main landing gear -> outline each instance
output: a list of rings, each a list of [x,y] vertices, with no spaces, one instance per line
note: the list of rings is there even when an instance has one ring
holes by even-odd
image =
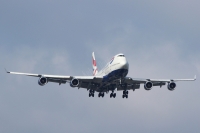
[[[123,93],[122,98],[128,98],[128,91],[124,90]]]
[[[110,98],[113,98],[111,97],[115,98],[116,97],[116,93],[111,92],[113,93],[110,94]]]
[[[90,90],[89,93],[89,97],[92,97],[90,96],[94,97],[94,93],[95,91],[94,90]]]
[[[98,97],[104,97],[104,92],[99,92]]]

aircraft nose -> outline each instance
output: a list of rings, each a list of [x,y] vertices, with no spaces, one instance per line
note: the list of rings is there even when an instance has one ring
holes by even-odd
[[[126,59],[123,59],[123,61],[122,59],[120,63],[123,69],[128,69],[129,65]]]

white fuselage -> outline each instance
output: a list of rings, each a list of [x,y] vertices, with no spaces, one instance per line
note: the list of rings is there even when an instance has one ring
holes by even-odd
[[[110,60],[112,61],[108,62],[106,66],[100,71],[99,72],[97,75],[98,76],[102,76],[116,79],[117,78],[122,78],[126,76],[128,72],[129,66],[129,65],[124,55],[123,54],[119,54],[115,56]]]

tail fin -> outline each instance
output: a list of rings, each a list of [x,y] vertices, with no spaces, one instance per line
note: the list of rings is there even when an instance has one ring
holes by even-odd
[[[98,71],[95,58],[94,51],[92,54],[92,58],[93,72],[93,76],[95,76],[98,72]]]

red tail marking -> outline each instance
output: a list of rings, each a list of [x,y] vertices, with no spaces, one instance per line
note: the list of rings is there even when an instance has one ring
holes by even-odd
[[[93,65],[96,66],[96,62],[93,58]]]

